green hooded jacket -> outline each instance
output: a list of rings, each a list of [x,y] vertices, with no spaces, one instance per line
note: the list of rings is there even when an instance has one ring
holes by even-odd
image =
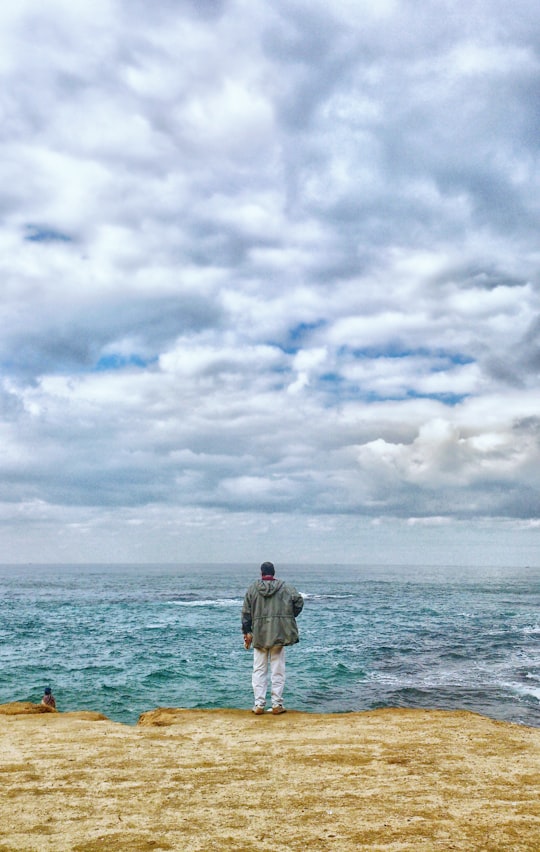
[[[296,618],[303,609],[303,598],[294,587],[279,579],[267,580],[260,579],[250,585],[245,595],[242,610],[242,629],[244,633],[253,633],[253,647],[260,649],[267,649],[276,645],[281,646],[293,645],[299,641],[298,628],[296,622]]]

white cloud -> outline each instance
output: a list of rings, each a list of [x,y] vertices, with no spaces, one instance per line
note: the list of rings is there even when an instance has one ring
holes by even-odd
[[[520,0],[518,16],[502,3],[478,2],[473,18],[463,3],[446,14],[432,1],[416,7],[405,2],[313,4],[227,0],[142,3],[21,0],[0,10],[2,224],[0,228],[0,434],[2,438],[0,508],[7,558],[77,559],[79,538],[87,558],[177,559],[179,543],[199,558],[257,558],[256,549],[276,543],[298,557],[354,560],[374,548],[388,530],[384,559],[419,536],[433,548],[437,531],[454,557],[456,535],[485,544],[497,523],[518,542],[537,532],[540,413],[538,406],[539,331],[537,125],[538,37],[533,4]]]

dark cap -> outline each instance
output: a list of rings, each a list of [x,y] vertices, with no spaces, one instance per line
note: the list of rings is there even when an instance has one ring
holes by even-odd
[[[267,575],[272,576],[275,574],[275,569],[273,563],[269,562],[263,562],[261,565],[261,572],[263,575]]]

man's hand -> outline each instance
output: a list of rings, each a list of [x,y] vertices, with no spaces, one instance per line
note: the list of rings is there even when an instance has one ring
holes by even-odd
[[[253,637],[251,633],[246,633],[248,634],[244,634],[244,649],[249,650],[251,646]]]

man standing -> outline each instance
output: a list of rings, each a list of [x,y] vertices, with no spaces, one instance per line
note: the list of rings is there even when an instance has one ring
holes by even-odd
[[[296,619],[303,607],[303,598],[294,587],[286,584],[282,580],[276,579],[274,565],[270,562],[264,562],[261,566],[261,578],[250,585],[245,595],[242,610],[242,629],[244,636],[244,644],[247,649],[253,644],[254,654],[252,682],[254,694],[254,714],[259,715],[264,713],[268,683],[268,667],[270,664],[271,678],[272,713],[276,715],[286,712],[283,703],[283,692],[285,680],[285,646],[292,645],[299,641]]]

